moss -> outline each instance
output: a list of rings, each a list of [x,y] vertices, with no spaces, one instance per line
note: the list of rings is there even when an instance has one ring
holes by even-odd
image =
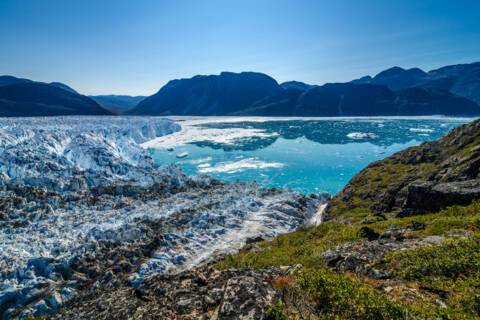
[[[330,217],[344,217],[354,212],[365,213],[369,212],[373,215],[372,208],[377,208],[386,207],[382,197],[390,193],[396,193],[405,185],[416,180],[425,180],[435,172],[439,168],[433,163],[409,164],[404,164],[392,159],[387,159],[380,163],[373,164],[362,171],[353,179],[349,183],[345,189],[340,194],[333,198],[332,204],[328,207],[328,213]],[[385,209],[392,210],[388,205]]]

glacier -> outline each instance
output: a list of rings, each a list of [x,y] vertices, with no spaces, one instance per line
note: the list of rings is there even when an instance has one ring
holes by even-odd
[[[127,281],[135,288],[140,287],[144,279],[153,275],[175,273],[210,261],[220,255],[238,250],[251,239],[258,238],[268,239],[310,222],[325,199],[316,195],[306,196],[286,190],[264,189],[253,183],[224,183],[206,176],[188,177],[176,166],[155,166],[146,145],[159,137],[178,134],[183,128],[175,121],[153,117],[55,117],[51,118],[0,118],[0,315],[4,318],[22,318],[52,314],[83,290],[94,290],[99,286],[110,286],[117,281]]]

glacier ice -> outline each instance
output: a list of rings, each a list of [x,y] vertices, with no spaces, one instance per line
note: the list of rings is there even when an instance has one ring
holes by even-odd
[[[267,238],[292,230],[312,220],[322,199],[314,196],[307,197],[285,190],[263,189],[253,183],[222,183],[206,176],[188,177],[176,166],[155,167],[149,153],[141,144],[161,136],[177,132],[182,128],[174,121],[152,117],[57,117],[53,118],[0,118],[0,314],[5,318],[43,315],[54,312],[79,291],[110,283],[125,274],[134,286],[140,285],[144,278],[159,273],[175,273],[210,260],[219,254],[238,250],[249,238],[259,236]]]

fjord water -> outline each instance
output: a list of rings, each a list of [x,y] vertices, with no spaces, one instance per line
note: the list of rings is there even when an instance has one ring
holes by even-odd
[[[192,175],[207,174],[224,181],[255,181],[266,187],[290,188],[303,193],[327,192],[333,194],[341,190],[352,177],[371,162],[382,159],[402,149],[439,138],[455,127],[473,120],[464,118],[424,118],[420,119],[402,118],[373,118],[369,119],[337,119],[261,121],[255,120],[207,120],[191,123],[187,120],[182,123],[185,131],[190,127],[195,127],[194,135],[182,140],[175,146],[160,143],[151,151],[157,165],[175,163]],[[212,130],[216,130],[216,137],[207,137]],[[236,139],[225,138],[234,131]],[[186,152],[189,156],[178,159],[178,155]]]

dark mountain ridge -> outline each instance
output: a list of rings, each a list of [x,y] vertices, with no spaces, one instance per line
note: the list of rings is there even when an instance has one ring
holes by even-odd
[[[475,63],[452,65],[443,67],[426,72],[418,68],[414,68],[406,70],[399,67],[394,67],[381,72],[374,77],[367,77],[361,78],[362,83],[367,83],[383,85],[388,87],[393,90],[401,90],[414,87],[431,88],[445,90],[457,95],[467,98],[479,104],[480,102],[480,62]],[[357,83],[360,79],[351,82]]]
[[[365,76],[347,83],[328,83],[321,86],[311,85],[296,81],[290,81],[280,84],[268,75],[255,72],[223,72],[218,75],[199,75],[186,79],[171,80],[156,93],[148,97],[136,97],[111,95],[86,97],[81,95],[65,84],[54,82],[49,84],[8,76],[0,76],[0,87],[31,84],[23,97],[22,86],[10,88],[19,90],[13,99],[10,91],[10,97],[0,96],[0,114],[4,116],[25,115],[105,114],[156,115],[185,115],[208,116],[236,115],[253,116],[412,116],[427,115],[472,116],[480,115],[480,62],[447,66],[426,72],[418,68],[404,69],[400,67],[393,67],[379,73],[373,77]],[[66,99],[62,90],[74,95]],[[54,92],[60,93],[58,99],[52,100]],[[32,97],[32,87],[36,88],[36,98]],[[51,91],[52,86],[61,91]],[[37,99],[43,96],[46,100]]]
[[[140,102],[138,106],[129,111],[130,114],[147,115],[196,115],[200,116],[219,115],[277,116],[406,116],[429,115],[470,116],[480,115],[480,87],[476,86],[480,78],[479,63],[464,65],[450,66],[431,71],[427,73],[418,68],[406,69],[395,67],[382,71],[374,77],[366,76],[348,83],[330,83],[320,86],[314,86],[295,81],[285,82],[279,85],[275,80],[264,74],[251,72],[239,73],[224,72],[219,75],[198,76],[188,79],[172,80],[155,94]]]
[[[22,79],[9,76],[2,76],[0,79],[0,116],[10,117],[13,116],[46,116],[69,115],[107,115],[112,114],[90,98],[79,94],[73,89],[61,83],[55,82],[50,84],[32,81],[27,79]]]
[[[306,91],[312,88],[313,87],[315,87],[315,85],[312,85],[308,84],[298,81],[288,81],[280,84],[280,86],[284,89],[296,89],[302,91]]]
[[[132,110],[128,113],[132,114],[149,115],[226,115],[250,107],[253,103],[282,89],[274,79],[264,74],[252,72],[233,73],[231,72],[223,72],[219,75],[211,75],[207,76],[201,75],[189,79],[171,80],[155,94],[143,100]]]

